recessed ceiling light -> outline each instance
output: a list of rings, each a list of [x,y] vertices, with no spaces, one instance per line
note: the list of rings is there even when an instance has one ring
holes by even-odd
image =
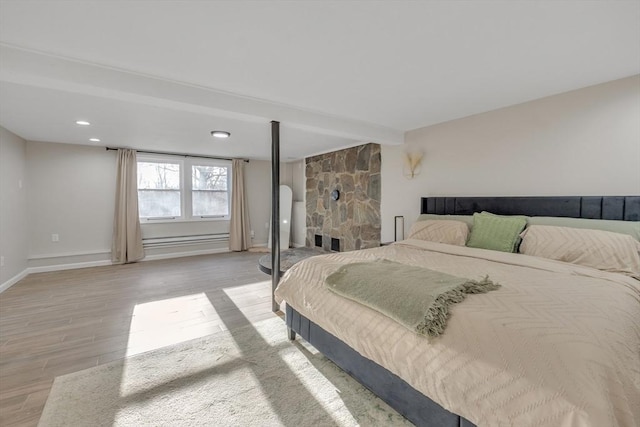
[[[94,142],[100,142],[100,139],[96,138],[90,138],[89,141]]]
[[[216,130],[215,131],[211,131],[211,135],[214,137],[219,138],[228,138],[230,135],[230,133],[226,131],[222,131]]]
[[[80,120],[76,121],[77,126],[78,125],[85,126],[89,126],[90,124],[90,122],[82,120]]]

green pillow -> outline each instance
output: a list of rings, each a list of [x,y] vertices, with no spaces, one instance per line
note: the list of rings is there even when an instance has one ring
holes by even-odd
[[[528,224],[525,216],[500,216],[491,214],[487,212],[473,214],[474,222],[467,246],[472,247],[507,252],[516,252],[520,239],[520,234]]]

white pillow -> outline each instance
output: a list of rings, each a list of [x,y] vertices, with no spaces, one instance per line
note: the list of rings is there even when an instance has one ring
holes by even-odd
[[[469,232],[467,224],[461,221],[447,220],[425,220],[414,223],[410,231],[408,238],[462,246],[466,243]]]
[[[640,243],[628,235],[608,231],[539,225],[531,225],[521,234],[522,240],[519,251],[524,254],[536,256],[590,267],[605,271],[623,273],[640,279]]]

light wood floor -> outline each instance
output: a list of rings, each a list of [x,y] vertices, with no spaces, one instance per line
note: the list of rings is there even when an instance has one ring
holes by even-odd
[[[262,254],[243,252],[154,261],[133,264],[34,274],[30,275],[0,295],[0,426],[36,426],[55,377],[78,371],[142,352],[211,334],[275,316],[271,311],[271,278],[258,270],[257,261]]]

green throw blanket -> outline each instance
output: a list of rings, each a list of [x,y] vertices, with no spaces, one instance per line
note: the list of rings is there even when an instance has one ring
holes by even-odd
[[[495,284],[486,277],[480,281],[469,280],[424,268],[406,265],[387,260],[379,260],[371,262],[361,262],[344,265],[326,279],[327,286],[331,291],[376,310],[418,333],[436,337],[443,333],[449,314],[449,306],[464,300],[466,294],[483,293],[500,288],[500,284]]]

